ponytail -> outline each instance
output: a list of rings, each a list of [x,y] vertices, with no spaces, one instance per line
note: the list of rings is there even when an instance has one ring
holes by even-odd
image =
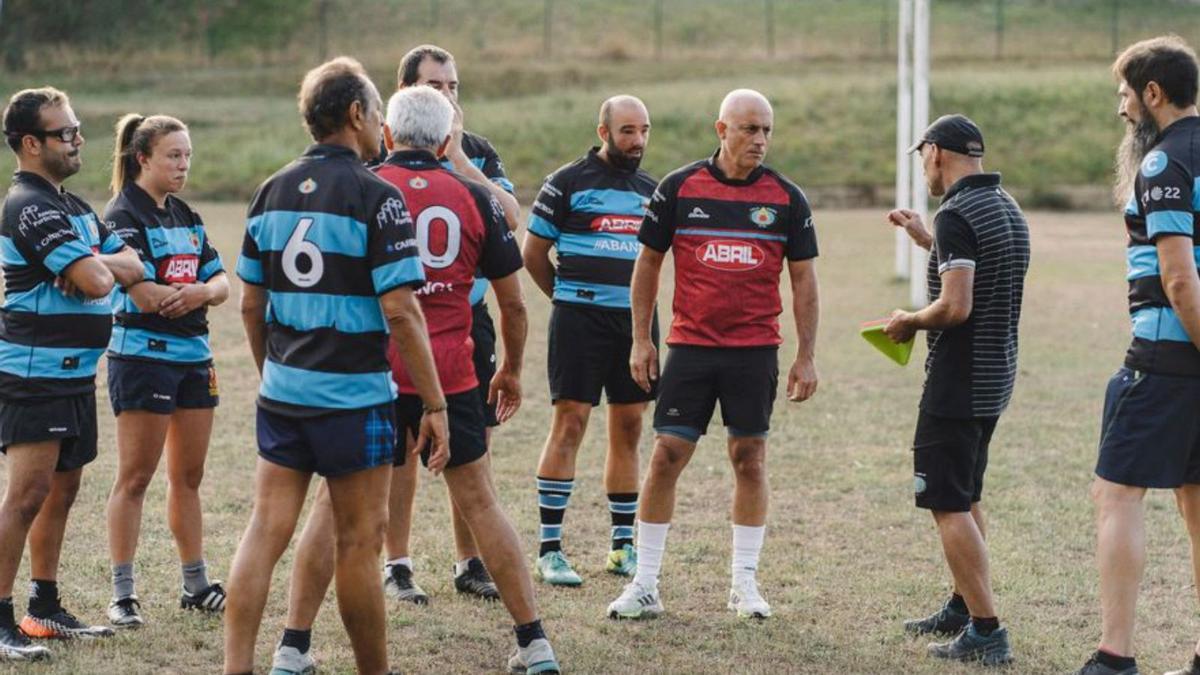
[[[187,131],[187,127],[179,119],[161,114],[148,117],[135,113],[130,113],[121,117],[115,125],[115,137],[112,175],[110,187],[114,194],[119,193],[129,181],[136,180],[141,172],[138,155],[150,155],[153,144],[159,136],[178,131]]]

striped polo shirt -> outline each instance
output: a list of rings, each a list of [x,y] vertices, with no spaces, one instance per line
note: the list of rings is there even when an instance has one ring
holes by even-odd
[[[934,238],[927,274],[929,301],[936,301],[942,290],[941,275],[953,269],[974,269],[972,312],[964,323],[944,331],[927,331],[926,381],[920,408],[933,415],[963,419],[999,416],[1011,398],[1017,368],[1018,332],[1024,282],[1030,259],[1029,230],[1018,203],[1001,187],[998,173],[982,173],[961,178],[947,190],[935,218]]]
[[[400,191],[368,170],[351,149],[341,146],[316,144],[261,185],[248,209],[248,222],[236,274],[247,283],[262,286],[267,292],[267,354],[263,367],[259,406],[282,415],[305,416],[377,406],[394,400],[396,391],[387,359],[388,328],[377,297],[402,286],[419,288],[424,282],[412,221]]]
[[[810,206],[799,187],[767,166],[758,166],[744,179],[728,178],[717,165],[716,155],[681,168],[666,176],[655,191],[639,234],[639,242],[659,252],[673,251],[675,270],[674,318],[666,344],[717,347],[774,347],[782,342],[778,318],[782,310],[779,282],[784,262],[811,259],[819,255]]]
[[[97,363],[110,337],[112,322],[111,295],[96,299],[65,295],[53,285],[72,263],[98,253],[113,254],[125,247],[119,238],[108,230],[85,201],[33,173],[17,171],[0,211],[0,259],[5,279],[5,297],[0,312],[0,398],[17,399],[79,395],[94,392]]]
[[[144,268],[144,279],[161,285],[203,283],[224,272],[220,257],[209,241],[201,217],[177,196],[167,195],[162,209],[136,182],[130,181],[106,206],[104,220],[109,228],[140,255]],[[212,357],[209,342],[206,304],[181,317],[170,320],[154,312],[143,313],[122,288],[117,297],[115,323],[109,347],[109,356],[186,365],[210,364]]]
[[[598,156],[599,147],[594,147],[585,155],[548,176],[532,208],[527,230],[530,234],[552,241],[557,249],[558,263],[554,283],[553,302],[612,310],[626,311],[630,308],[629,287],[634,263],[640,250],[637,237],[647,205],[657,182],[642,169],[623,170],[610,165]]]
[[[1156,242],[1160,237],[1181,236],[1192,239],[1194,256],[1200,268],[1200,231],[1196,226],[1196,218],[1200,208],[1200,154],[1195,150],[1200,139],[1200,117],[1186,117],[1175,122],[1162,132],[1158,142],[1142,161],[1133,192],[1125,208],[1124,219],[1128,234],[1127,263],[1128,296],[1132,327],[1132,342],[1127,352],[1125,365],[1133,370],[1170,375],[1200,376],[1200,354],[1171,306],[1162,284]]]

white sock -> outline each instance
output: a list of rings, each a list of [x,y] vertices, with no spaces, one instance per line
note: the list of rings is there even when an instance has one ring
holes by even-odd
[[[406,556],[386,561],[386,567],[391,567],[397,565],[402,565],[406,567],[411,571],[413,570],[413,566],[411,557]]]
[[[465,559],[455,562],[455,576],[460,576],[467,571],[470,561],[474,559],[469,557]]]
[[[765,526],[746,526],[734,524],[732,528],[733,532],[732,545],[732,561],[731,568],[733,585],[737,585],[741,581],[754,579],[756,574],[759,556],[763,544],[765,532]]]
[[[663,557],[665,551],[666,539],[670,523],[649,523],[639,520],[636,528],[637,570],[633,582],[645,587],[650,588],[656,588]]]

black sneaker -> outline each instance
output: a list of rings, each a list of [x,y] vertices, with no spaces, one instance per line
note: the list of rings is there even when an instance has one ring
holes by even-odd
[[[1099,661],[1096,655],[1093,655],[1075,675],[1140,675],[1136,666],[1120,670],[1104,664]],[[1176,672],[1181,673],[1191,673],[1190,669]]]
[[[51,651],[42,645],[34,645],[24,633],[18,627],[0,626],[0,661],[30,661],[47,660],[51,658]]]
[[[108,607],[107,614],[110,621],[115,628],[122,629],[136,629],[144,625],[144,620],[140,613],[140,604],[136,596],[129,597],[113,600]]]
[[[984,636],[977,632],[973,624],[968,623],[965,629],[960,632],[957,637],[948,642],[930,644],[927,649],[929,656],[943,659],[968,662],[978,662],[986,666],[998,666],[1010,663],[1013,658],[1006,628],[998,628],[989,635]]]
[[[430,597],[412,580],[412,570],[405,565],[397,564],[387,567],[385,571],[384,590],[386,595],[395,600],[409,602],[419,605],[427,605]]]
[[[923,635],[938,635],[953,636],[958,634],[966,626],[970,619],[969,613],[959,611],[951,606],[948,599],[945,604],[935,613],[925,618],[906,620],[903,625],[905,633],[915,637]]]
[[[482,561],[475,556],[469,560],[467,568],[463,573],[454,577],[455,590],[460,593],[477,597],[487,600],[498,600],[500,595],[494,582],[488,573]]]
[[[181,609],[215,613],[223,613],[226,599],[226,593],[219,582],[214,582],[209,586],[194,594],[188,592],[184,590],[181,596],[180,603]]]
[[[44,616],[27,613],[20,623],[20,629],[26,636],[36,639],[92,639],[109,637],[114,634],[113,629],[107,626],[90,626],[80,621],[72,614],[61,607]]]

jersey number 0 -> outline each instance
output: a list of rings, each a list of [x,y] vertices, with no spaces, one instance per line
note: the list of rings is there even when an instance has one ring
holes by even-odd
[[[461,222],[455,212],[444,206],[429,206],[420,213],[415,221],[416,235],[421,261],[425,266],[436,269],[446,268],[454,262],[460,252],[462,236]],[[437,220],[446,224],[445,249],[439,254],[432,252],[430,245],[430,237],[431,229]]]

